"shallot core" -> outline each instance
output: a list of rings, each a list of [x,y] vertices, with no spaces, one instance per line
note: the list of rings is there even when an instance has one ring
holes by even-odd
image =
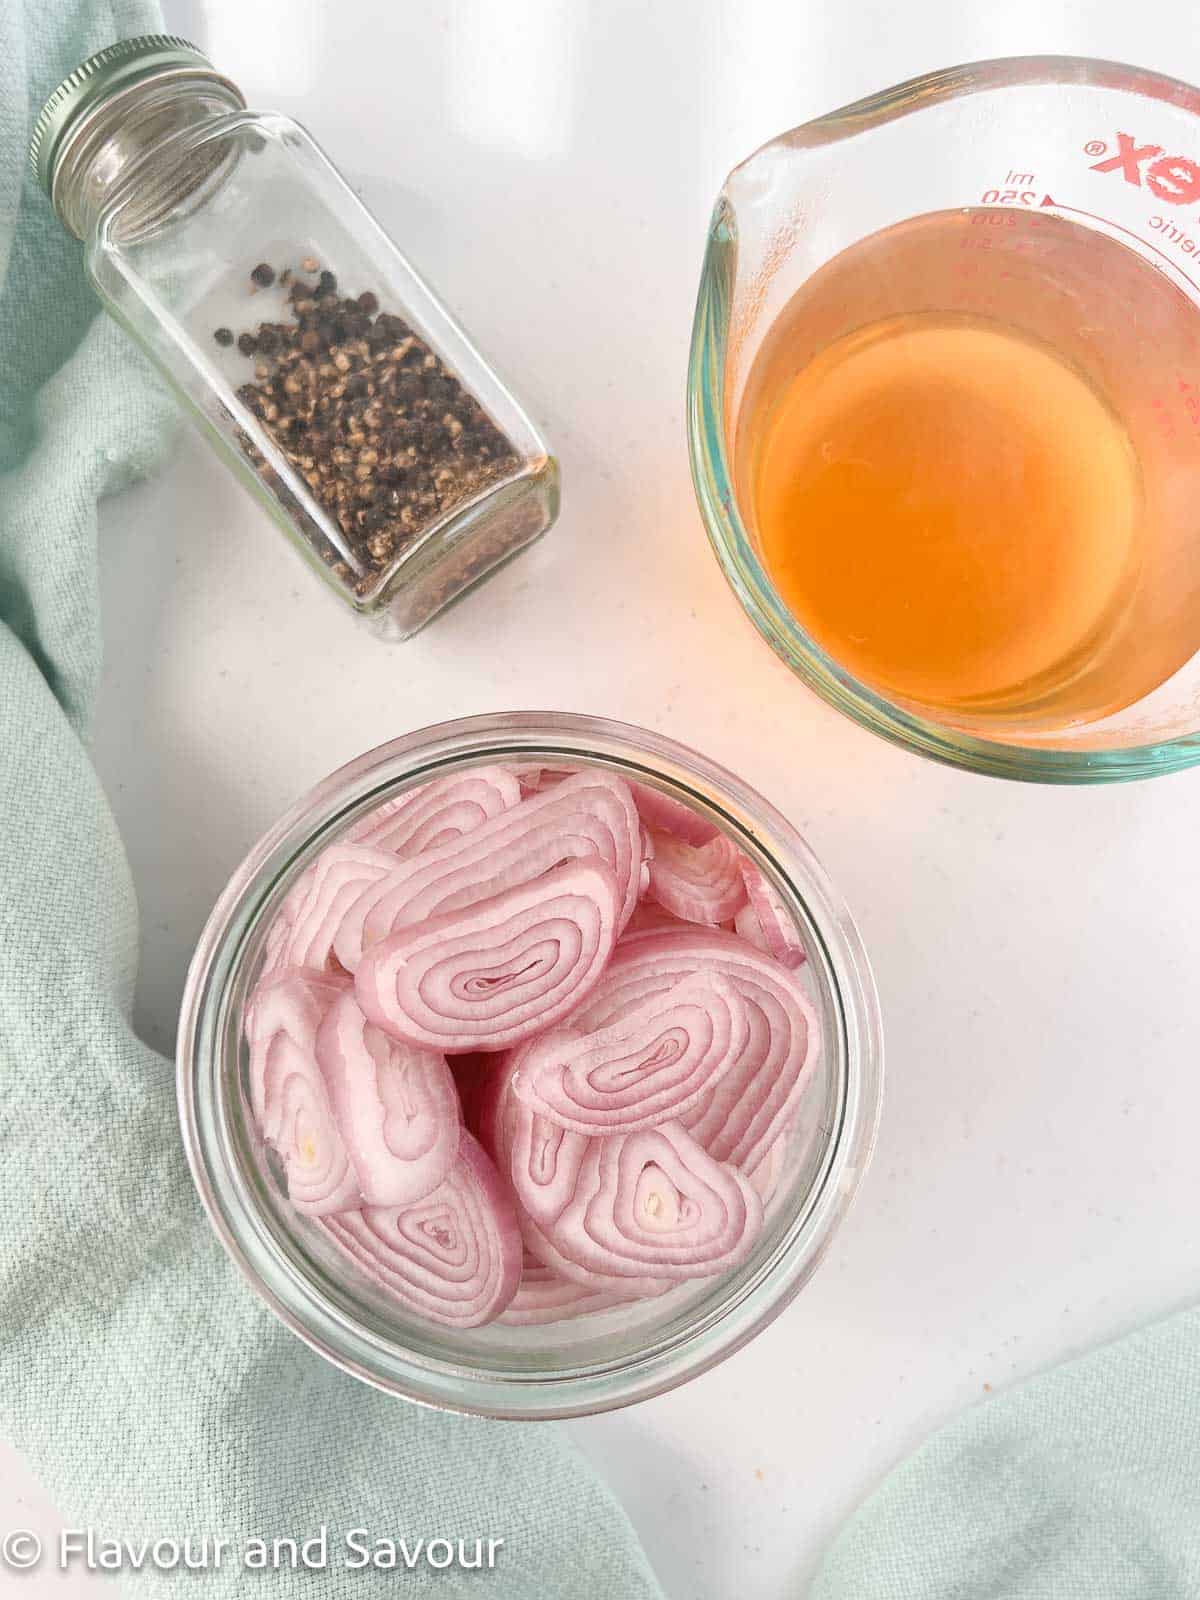
[[[807,951],[784,897],[730,835],[673,793],[599,769],[536,758],[463,768],[387,798],[305,866],[264,934],[262,972],[245,1012],[250,1111],[295,1209],[323,1238],[328,1256],[401,1313],[465,1330],[497,1319],[514,1328],[598,1314],[733,1270],[756,1250],[765,1208],[787,1191],[800,1101],[813,1080],[821,1046],[819,1020],[799,969]]]

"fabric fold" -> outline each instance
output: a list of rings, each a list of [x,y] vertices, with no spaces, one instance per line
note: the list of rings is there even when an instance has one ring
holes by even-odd
[[[842,1531],[822,1566],[810,1600],[1195,1600],[1200,1593],[1200,1512],[1197,1508],[1200,1455],[1200,1310],[1192,1309],[1118,1340],[971,1409],[950,1424],[890,1475]]]

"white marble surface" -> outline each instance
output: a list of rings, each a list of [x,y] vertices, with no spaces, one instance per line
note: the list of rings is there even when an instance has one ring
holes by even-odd
[[[401,730],[475,710],[548,707],[600,712],[664,729],[737,769],[801,825],[856,912],[878,975],[889,1047],[889,1094],[876,1162],[827,1263],[797,1303],[747,1350],[678,1393],[571,1429],[628,1507],[672,1600],[778,1600],[799,1595],[833,1529],[890,1466],[941,1421],[1035,1370],[1195,1297],[1195,1130],[1200,1117],[1196,774],[1131,787],[1072,792],[1005,785],[927,765],[863,734],[804,691],[751,632],[708,554],[688,481],[682,407],[686,348],[707,210],[726,168],[768,135],[862,93],[931,67],[996,54],[1061,50],[1128,59],[1200,81],[1200,41],[1183,0],[1010,0],[1006,3],[774,0],[405,0],[173,0],[167,23],[196,38],[251,97],[303,118],[517,386],[562,455],[565,511],[551,537],[415,642],[390,649],[355,631],[294,561],[271,527],[189,434],[161,478],[106,507],[102,537],[108,659],[96,753],[129,847],[145,924],[138,1026],[169,1049],[187,957],[213,899],[246,848],[292,798],[336,764]],[[0,1457],[0,1527],[55,1525],[20,1462]],[[46,1573],[24,1580],[24,1594],[70,1592]]]

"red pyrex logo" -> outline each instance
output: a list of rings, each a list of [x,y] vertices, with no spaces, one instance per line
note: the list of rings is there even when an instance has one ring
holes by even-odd
[[[1091,170],[1103,173],[1120,171],[1127,182],[1139,187],[1145,186],[1160,200],[1176,205],[1200,201],[1200,164],[1190,158],[1164,154],[1163,147],[1154,144],[1138,145],[1130,135],[1122,132],[1117,134],[1117,151],[1115,155],[1094,163]]]

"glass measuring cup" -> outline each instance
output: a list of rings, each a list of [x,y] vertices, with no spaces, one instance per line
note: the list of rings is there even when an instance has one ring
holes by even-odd
[[[713,213],[696,314],[689,379],[689,431],[694,480],[710,539],[738,598],[768,642],[808,684],[867,728],[930,756],[986,773],[1044,781],[1091,782],[1151,775],[1200,763],[1200,89],[1132,67],[1063,57],[1029,57],[968,65],[913,80],[800,127],[763,147],[730,174]],[[893,318],[932,318],[1023,339],[1106,408],[1128,449],[1128,479],[1096,496],[1095,516],[1112,517],[1113,494],[1130,492],[1129,522],[1097,558],[1085,542],[1066,569],[1058,611],[1079,633],[1016,693],[946,697],[898,688],[877,670],[784,601],[767,563],[747,431],[774,394],[831,348]],[[1060,425],[1056,398],[1050,418],[1050,455],[1095,447],[1084,411]],[[1019,567],[1030,528],[1020,517],[992,548]],[[804,313],[783,372],[779,331],[799,305]],[[1037,601],[1041,574],[1026,567],[1015,575]],[[1007,579],[1000,566],[983,574],[985,596]],[[1085,487],[1095,476],[1085,452],[1077,479]],[[1111,562],[1110,582],[1097,577],[1098,559]],[[935,624],[937,598],[920,597]],[[1016,407],[1041,403],[1037,388]]]

